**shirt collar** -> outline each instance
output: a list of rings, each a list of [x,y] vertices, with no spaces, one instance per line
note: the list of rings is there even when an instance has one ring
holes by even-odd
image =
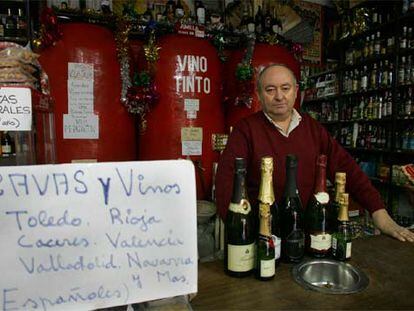
[[[263,111],[266,117],[277,129],[283,136],[288,137],[291,132],[297,127],[302,119],[302,117],[295,108],[294,109],[293,107],[291,120],[286,134],[281,127],[275,122],[272,119],[267,113]]]

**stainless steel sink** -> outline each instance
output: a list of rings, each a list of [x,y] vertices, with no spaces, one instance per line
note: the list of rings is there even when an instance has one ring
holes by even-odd
[[[292,275],[296,282],[306,288],[329,294],[349,294],[361,291],[367,287],[369,283],[369,280],[365,273],[348,263],[336,261],[328,259],[316,259],[302,262],[292,268]]]

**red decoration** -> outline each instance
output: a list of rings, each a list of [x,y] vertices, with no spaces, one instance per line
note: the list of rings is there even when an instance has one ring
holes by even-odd
[[[42,25],[41,28],[41,38],[40,38],[42,46],[45,47],[51,46],[62,37],[63,33],[59,24],[58,23],[57,17],[54,12],[51,8],[45,7],[42,12],[40,17],[40,21]]]

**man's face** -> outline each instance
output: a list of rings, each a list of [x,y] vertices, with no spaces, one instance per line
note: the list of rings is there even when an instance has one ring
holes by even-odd
[[[285,120],[290,117],[296,99],[297,91],[297,86],[295,83],[294,78],[289,70],[282,66],[274,66],[267,69],[263,74],[261,78],[261,88],[259,96],[260,97],[263,111],[267,113],[270,117],[276,121],[281,120]]]

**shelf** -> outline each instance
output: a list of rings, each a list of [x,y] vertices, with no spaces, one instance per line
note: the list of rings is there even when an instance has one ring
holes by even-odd
[[[394,121],[391,119],[393,118],[383,118],[379,119],[365,119],[347,120],[328,121],[320,121],[320,123],[325,124],[329,124],[327,125],[334,124],[340,124],[359,123],[386,123]]]
[[[15,154],[8,157],[6,157],[0,156],[0,166],[15,166],[17,163],[16,155]]]
[[[364,148],[350,147],[344,146],[345,149],[351,152],[363,152],[380,153],[392,153],[394,152],[389,149],[382,149],[372,148],[370,149]],[[414,155],[414,152],[413,153]]]
[[[315,79],[322,76],[329,74],[335,73],[339,71],[340,70],[339,65],[338,67],[315,74],[307,77],[307,79]]]
[[[384,180],[378,177],[376,177],[368,176],[370,180],[374,183],[379,185],[388,186],[390,185],[390,181],[388,180]]]
[[[345,97],[358,96],[366,96],[375,93],[390,91],[393,89],[390,87],[385,88],[381,87],[376,89],[371,89],[364,91],[360,92],[344,93],[341,95],[339,95]]]
[[[414,156],[414,150],[398,149],[397,149],[392,153],[404,155]]]
[[[398,52],[399,55],[404,56],[410,55],[414,55],[414,48],[410,48],[402,49],[400,48]]]
[[[305,100],[304,99],[303,104],[314,104],[326,101],[330,101],[338,99],[342,96],[340,95],[334,95],[326,97]]]
[[[404,24],[406,22],[412,22],[414,19],[414,10],[410,10],[412,11],[409,11],[405,14],[399,17],[398,20],[401,23],[399,24]]]
[[[382,61],[386,60],[390,60],[391,58],[395,57],[395,54],[391,53],[386,53],[388,54],[384,54],[370,57],[362,61],[355,64],[347,64],[345,65],[340,69],[344,71],[362,67],[368,65]]]
[[[21,44],[24,44],[28,42],[28,38],[24,37],[0,37],[0,42],[13,42]]]
[[[399,116],[395,119],[398,121],[413,121],[414,119],[414,115],[410,115],[412,116]]]

